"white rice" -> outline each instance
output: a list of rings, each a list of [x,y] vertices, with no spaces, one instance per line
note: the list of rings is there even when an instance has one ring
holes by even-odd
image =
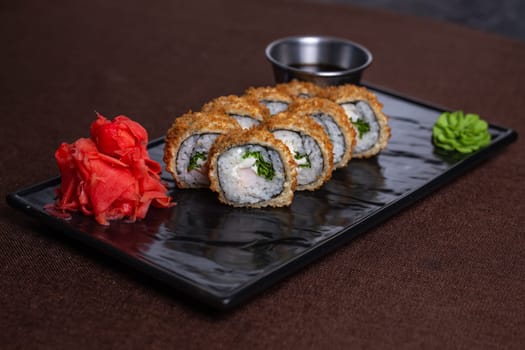
[[[270,115],[274,115],[287,110],[288,108],[288,103],[284,102],[285,101],[265,100],[260,100],[259,102],[268,108],[269,110]]]
[[[340,128],[330,115],[323,113],[312,114],[312,118],[317,122],[324,128],[330,139],[333,145],[333,154],[334,158],[333,160],[334,164],[340,162],[344,155],[347,146],[346,145],[344,136]]]
[[[358,129],[354,126],[356,133],[356,143],[353,150],[355,154],[358,154],[366,151],[374,146],[379,141],[379,126],[375,114],[370,106],[364,101],[358,101],[351,103],[343,103],[341,105],[352,122],[356,122],[358,120],[366,121],[370,126],[370,131],[360,135]]]
[[[304,134],[288,130],[276,130],[272,132],[274,136],[286,144],[286,145],[294,157],[297,165],[297,185],[307,185],[318,179],[323,170],[324,166],[324,160],[319,146],[313,138]],[[296,154],[303,155],[308,156],[300,159],[295,158]],[[306,166],[309,160],[310,165]]]
[[[243,129],[248,129],[261,123],[258,120],[253,118],[249,116],[236,114],[230,114],[230,116],[234,118],[239,124]]]
[[[176,158],[176,169],[179,180],[184,182],[193,187],[202,187],[209,186],[208,169],[206,160],[199,159],[197,162],[198,168],[188,171],[188,167],[192,156],[198,152],[205,153],[207,159],[208,153],[213,143],[219,134],[213,133],[208,133],[206,134],[201,134],[193,135],[183,141],[178,151]]]
[[[245,145],[230,148],[219,156],[217,162],[219,183],[226,199],[231,202],[239,204],[253,204],[271,199],[277,196],[282,192],[285,180],[285,176],[283,164],[279,155],[276,151],[257,145]],[[257,171],[255,165],[255,159],[251,157],[243,158],[243,155],[247,152],[260,152],[265,161],[272,163],[275,173],[273,179],[269,180],[264,177],[257,175]]]

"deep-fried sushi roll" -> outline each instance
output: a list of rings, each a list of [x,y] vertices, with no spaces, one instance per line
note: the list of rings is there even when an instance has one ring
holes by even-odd
[[[297,98],[308,98],[315,97],[320,95],[322,91],[321,87],[311,82],[307,82],[295,80],[289,81],[291,82],[277,84],[276,87],[277,89],[282,91],[287,94]]]
[[[324,91],[325,96],[335,102],[342,106],[353,125],[357,133],[357,139],[353,157],[358,158],[367,158],[377,154],[386,147],[391,134],[387,116],[382,111],[382,104],[378,101],[377,96],[366,88],[348,84],[340,86],[327,87]]]
[[[270,115],[274,115],[281,112],[287,110],[289,105],[293,102],[293,97],[290,95],[274,87],[252,87],[247,89],[245,95],[255,98],[257,101],[268,109]]]
[[[222,112],[236,119],[242,128],[249,128],[260,124],[269,114],[268,109],[262,106],[254,97],[230,95],[228,96],[221,96],[205,104],[201,110],[204,112],[216,111],[217,112]]]
[[[334,168],[340,168],[346,166],[352,157],[352,151],[354,147],[356,139],[355,132],[351,124],[342,107],[328,99],[315,97],[307,99],[297,99],[289,109],[290,113],[303,117],[310,117],[324,128],[329,137],[333,147],[333,158]]]
[[[240,126],[236,120],[222,113],[216,112],[189,112],[184,115],[176,118],[167,134],[164,152],[164,161],[166,165],[166,169],[173,177],[176,183],[179,188],[204,188],[209,186],[208,171],[207,162],[209,150],[215,140],[219,135],[235,129],[241,130]]]
[[[291,205],[296,184],[296,171],[294,159],[286,145],[277,139],[267,130],[261,127],[257,127],[219,136],[210,151],[209,170],[210,188],[217,193],[221,202],[237,207],[263,207],[267,206],[278,207]]]
[[[282,112],[267,120],[264,125],[275,137],[287,145],[293,156],[297,167],[297,190],[313,190],[317,189],[330,179],[333,168],[333,147],[328,135],[320,125],[311,118],[300,117],[288,112]]]

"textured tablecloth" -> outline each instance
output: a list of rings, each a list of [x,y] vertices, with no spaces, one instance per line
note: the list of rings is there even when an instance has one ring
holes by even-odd
[[[259,295],[244,306],[227,313],[213,313],[192,305],[168,288],[60,235],[5,204],[0,202],[0,340],[1,348],[145,348],[286,349],[411,348],[521,348],[525,347],[525,163],[523,139],[519,139],[486,162],[358,238]],[[125,1],[4,1],[0,6],[0,113],[2,120],[0,135],[0,191],[2,196],[58,174],[53,155],[59,143],[85,136],[96,110],[110,117],[123,113],[144,124],[152,139],[163,135],[176,115],[199,107],[208,100],[221,95],[240,93],[250,86],[273,84],[272,71],[264,56],[264,46],[278,37],[297,34],[318,34],[340,36],[362,43],[374,53],[374,62],[363,78],[368,82],[447,107],[478,113],[491,122],[525,133],[525,43],[444,23],[345,6],[326,5],[297,1]]]

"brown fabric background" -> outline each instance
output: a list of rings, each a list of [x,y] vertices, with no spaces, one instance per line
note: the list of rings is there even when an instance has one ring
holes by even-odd
[[[193,306],[174,292],[60,236],[0,202],[0,344],[5,348],[80,348],[215,349],[424,348],[525,348],[525,214],[524,195],[525,163],[523,138],[460,178],[356,240],[306,268],[229,314],[215,314]],[[321,34],[345,37],[364,44],[374,53],[375,61],[365,75],[366,81],[451,108],[474,112],[493,122],[525,133],[525,44],[453,25],[345,6],[318,5],[299,1],[142,1],[20,1],[0,3],[0,117],[0,188],[1,196],[58,174],[52,155],[59,143],[87,135],[94,109],[110,117],[123,113],[143,123],[152,138],[162,136],[175,116],[216,96],[243,92],[248,86],[272,84],[272,72],[262,53],[272,39],[291,34]]]

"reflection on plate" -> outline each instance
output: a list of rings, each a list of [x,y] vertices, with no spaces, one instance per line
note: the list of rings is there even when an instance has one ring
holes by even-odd
[[[151,209],[146,219],[137,223],[114,222],[108,227],[97,225],[92,218],[75,215],[68,221],[50,216],[43,209],[44,205],[53,201],[55,188],[59,182],[57,178],[7,196],[10,204],[50,225],[62,233],[78,240],[137,269],[163,281],[201,302],[220,309],[227,309],[239,304],[274,283],[369,229],[460,174],[516,138],[515,131],[494,126],[489,127],[493,138],[490,146],[471,155],[461,157],[437,152],[431,144],[431,126],[443,110],[375,89],[379,99],[385,106],[385,113],[391,117],[392,136],[388,148],[375,158],[366,160],[352,160],[347,168],[336,170],[330,181],[316,192],[297,192],[291,207],[254,209],[229,207],[219,203],[215,195],[208,190],[178,190],[171,186],[172,193],[178,205],[169,209]],[[162,161],[164,142],[160,139],[150,143],[150,156],[157,161]]]

